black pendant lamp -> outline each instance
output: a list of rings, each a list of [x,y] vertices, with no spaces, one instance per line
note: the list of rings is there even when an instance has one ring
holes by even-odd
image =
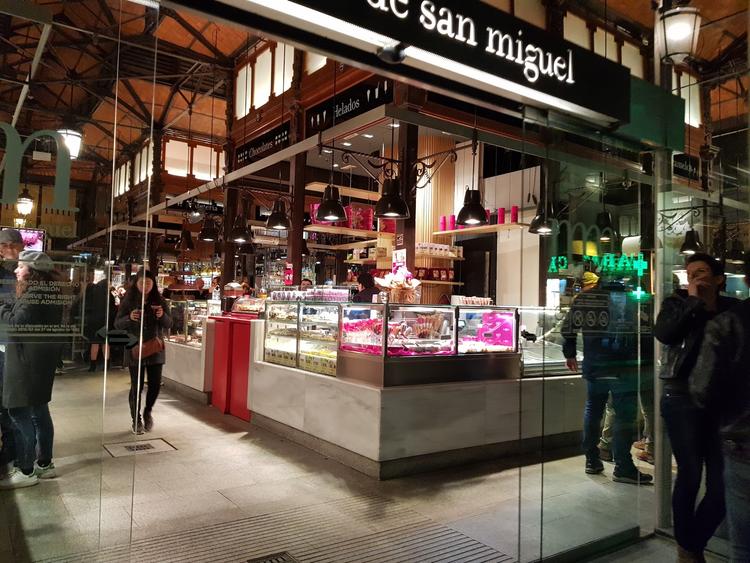
[[[193,250],[195,246],[193,241],[191,232],[187,228],[187,222],[183,222],[180,238],[177,244],[177,249],[182,251],[189,250]]]
[[[486,212],[482,204],[482,199],[481,192],[474,187],[476,157],[478,145],[478,133],[475,128],[473,135],[472,142],[472,187],[468,188],[465,193],[464,204],[457,217],[456,222],[459,225],[471,227],[484,225],[488,222]]]
[[[737,265],[741,265],[745,263],[745,258],[744,247],[741,241],[735,238],[732,242],[731,248],[726,258],[726,262]]]
[[[397,178],[389,178],[384,181],[382,195],[375,207],[375,217],[381,219],[408,219],[410,215],[408,204],[401,195],[399,182]]]
[[[598,214],[596,220],[596,224],[600,232],[600,242],[609,242],[616,236],[616,232],[613,223],[612,217],[610,212],[604,210]]]
[[[247,223],[244,214],[236,217],[233,227],[230,233],[230,237],[231,241],[237,244],[242,244],[249,241],[252,237],[247,227]]]
[[[268,218],[266,224],[266,229],[277,230],[288,230],[290,227],[289,220],[287,216],[285,202],[279,198],[274,203],[271,215]]]
[[[346,220],[346,212],[340,197],[339,189],[330,183],[324,190],[323,200],[317,210],[316,217],[318,221],[327,222],[336,222]]]
[[[458,214],[456,224],[470,227],[483,225],[487,223],[486,212],[481,202],[481,191],[469,188],[465,193],[464,204]]]
[[[303,238],[302,242],[301,253],[302,256],[309,256],[310,254],[309,248],[308,248],[306,239]]]
[[[206,217],[203,222],[201,230],[198,236],[199,240],[207,242],[213,242],[217,241],[219,237],[219,233],[218,228],[214,219],[210,217]]]
[[[699,237],[698,232],[691,228],[690,230],[686,232],[685,239],[680,249],[680,254],[685,255],[692,255],[702,251],[703,247],[700,241]]]
[[[528,229],[529,233],[544,236],[548,236],[552,234],[553,230],[552,218],[555,216],[551,205],[547,205],[545,201],[545,200],[540,200],[537,206],[537,210],[535,216],[532,220]]]

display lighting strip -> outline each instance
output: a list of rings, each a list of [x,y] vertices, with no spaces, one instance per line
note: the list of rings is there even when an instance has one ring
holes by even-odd
[[[613,119],[605,115],[492,74],[424,50],[417,47],[409,46],[404,51],[405,59],[400,63],[442,77],[447,77],[459,83],[466,84],[494,95],[499,95],[519,101],[534,101],[548,107],[554,108],[599,122],[611,123]],[[253,13],[303,29],[376,55],[380,49],[397,44],[397,40],[288,0],[222,0],[226,3],[247,11],[250,4]]]

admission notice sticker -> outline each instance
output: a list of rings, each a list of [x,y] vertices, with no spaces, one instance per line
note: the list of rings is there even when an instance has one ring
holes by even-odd
[[[14,272],[16,264],[5,260],[0,266],[4,270],[0,279],[0,301],[3,313],[0,319],[0,334],[16,338],[26,336],[58,338],[80,336],[83,332],[83,318],[84,298],[77,293],[76,288],[85,277],[86,265],[78,264],[53,262],[54,272],[51,280],[29,280],[27,288],[20,296],[16,296],[17,281]],[[5,314],[13,309],[15,303],[14,315],[8,319]]]

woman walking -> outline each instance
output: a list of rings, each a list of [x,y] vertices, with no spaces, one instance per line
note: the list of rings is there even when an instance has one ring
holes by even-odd
[[[15,468],[0,483],[0,489],[11,489],[36,485],[39,478],[50,478],[55,476],[55,468],[52,458],[54,428],[49,409],[55,372],[62,349],[62,343],[56,343],[46,327],[60,326],[63,314],[62,300],[56,299],[60,286],[53,283],[57,278],[52,261],[44,252],[24,251],[19,254],[19,261],[15,272],[17,280],[16,292],[17,298],[12,304],[0,305],[0,322],[6,325],[9,333],[5,356],[2,404],[8,411],[15,430],[16,448]]]
[[[160,391],[162,370],[166,358],[163,346],[158,343],[171,325],[171,319],[167,313],[165,303],[158,290],[155,278],[152,272],[142,269],[137,274],[135,283],[131,285],[121,302],[115,322],[115,328],[126,330],[138,338],[138,343],[130,350],[126,350],[131,380],[129,399],[133,431],[140,434],[153,428],[152,410]],[[148,374],[148,387],[145,407],[141,419],[141,392],[146,380]]]

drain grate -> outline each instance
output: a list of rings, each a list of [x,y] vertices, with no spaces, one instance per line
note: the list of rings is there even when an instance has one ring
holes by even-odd
[[[146,444],[137,444],[131,446],[127,445],[123,447],[128,451],[133,452],[143,451],[147,450],[154,449],[153,445],[149,443],[144,443]]]
[[[247,563],[298,563],[300,562],[287,552],[282,552],[263,557],[247,560]]]

